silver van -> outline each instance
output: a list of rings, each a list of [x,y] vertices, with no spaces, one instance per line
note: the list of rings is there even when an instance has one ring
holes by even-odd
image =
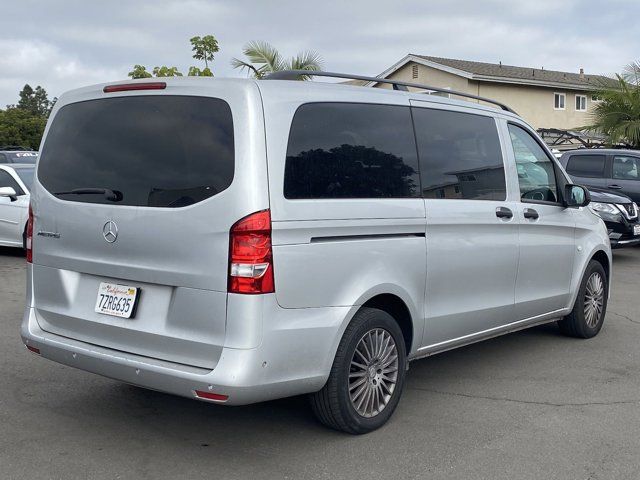
[[[588,207],[588,191],[573,184],[534,130],[502,104],[456,92],[447,92],[474,102],[398,90],[410,84],[392,81],[395,90],[298,81],[290,71],[269,80],[186,78],[95,85],[66,93],[57,101],[46,129],[32,191],[27,237],[28,283],[22,337],[28,350],[54,361],[139,386],[219,404],[238,405],[309,393],[313,410],[325,425],[351,433],[365,433],[384,425],[398,405],[409,361],[531,326],[557,321],[562,332],[582,338],[594,337],[604,324],[611,272],[611,255],[606,226]]]

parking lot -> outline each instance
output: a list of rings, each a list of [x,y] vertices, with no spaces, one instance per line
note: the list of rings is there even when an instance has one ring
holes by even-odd
[[[387,426],[366,436],[354,437],[328,430],[317,423],[302,397],[243,407],[220,407],[137,388],[37,358],[23,347],[18,333],[24,302],[25,258],[8,248],[0,251],[0,478],[252,478],[385,478],[592,479],[637,478],[640,465],[640,320],[639,310],[640,248],[615,252],[612,293],[603,332],[588,342],[560,336],[553,324],[495,339],[412,363],[406,389],[397,411]]]

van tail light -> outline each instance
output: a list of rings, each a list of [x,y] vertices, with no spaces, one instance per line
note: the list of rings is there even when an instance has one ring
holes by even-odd
[[[253,294],[274,293],[274,282],[271,231],[271,219],[269,210],[263,210],[243,218],[234,224],[230,231],[230,243],[228,293]]]
[[[166,88],[166,82],[140,82],[136,83],[133,83],[110,85],[104,87],[103,90],[104,93],[113,93],[127,91],[154,90],[162,90]]]
[[[32,263],[33,251],[32,247],[33,245],[33,231],[34,221],[32,208],[30,203],[28,211],[28,219],[26,229],[26,237],[25,241],[26,245],[26,258],[27,262]]]

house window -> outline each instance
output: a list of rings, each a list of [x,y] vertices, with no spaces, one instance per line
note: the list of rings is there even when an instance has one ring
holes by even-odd
[[[418,77],[418,68],[419,68],[417,64],[414,64],[412,67],[412,77],[413,79],[417,79]]]
[[[576,111],[586,111],[587,109],[587,97],[584,95],[576,95],[575,98],[575,107]]]
[[[598,102],[602,101],[602,98],[598,95],[592,95],[591,98],[592,102]]]
[[[554,109],[557,110],[563,110],[565,109],[565,105],[566,95],[563,93],[554,93]]]

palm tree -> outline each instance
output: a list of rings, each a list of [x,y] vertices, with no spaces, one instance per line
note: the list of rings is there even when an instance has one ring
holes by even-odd
[[[247,70],[249,74],[255,78],[260,79],[269,73],[285,70],[298,70],[317,71],[322,69],[322,58],[316,51],[308,51],[302,52],[289,59],[285,59],[274,47],[267,42],[261,41],[251,41],[243,47],[243,53],[247,59],[246,61],[235,58],[232,59],[231,63],[233,67],[243,70]],[[299,80],[310,80],[311,75],[301,75]]]
[[[640,148],[640,63],[636,62],[625,67],[622,74],[616,74],[615,85],[603,85],[595,94],[602,100],[596,104],[591,115],[592,124],[581,129],[602,133],[609,136],[611,144],[622,144],[634,148]]]

